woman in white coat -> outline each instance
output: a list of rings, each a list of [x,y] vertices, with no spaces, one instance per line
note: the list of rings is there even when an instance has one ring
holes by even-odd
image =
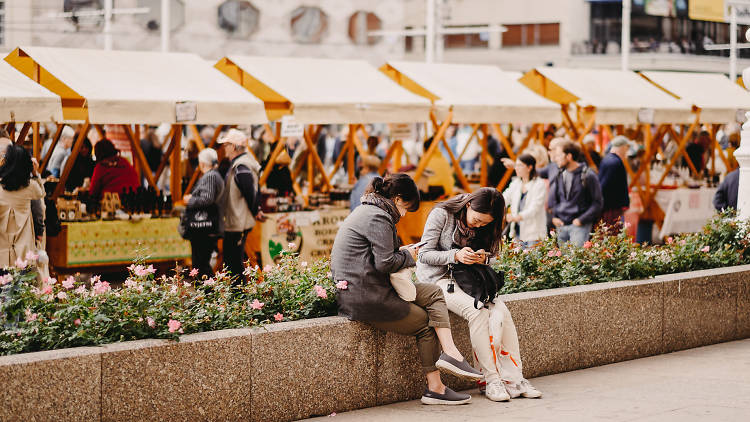
[[[530,248],[546,237],[547,226],[545,208],[547,193],[547,184],[536,175],[536,160],[531,154],[521,154],[515,162],[515,169],[517,176],[503,193],[506,203],[510,204],[510,211],[506,218],[510,226],[510,232],[512,237],[522,244],[522,248]]]

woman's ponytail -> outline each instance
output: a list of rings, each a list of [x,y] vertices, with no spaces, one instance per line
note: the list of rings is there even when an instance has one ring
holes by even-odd
[[[384,192],[384,179],[378,176],[373,178],[365,192],[366,194],[371,193],[375,193],[383,196]]]
[[[379,177],[374,177],[365,192],[365,194],[369,194],[374,193],[389,199],[394,199],[398,197],[408,204],[407,209],[412,212],[419,208],[420,198],[420,193],[415,183],[408,174],[398,173],[389,175],[385,178]]]

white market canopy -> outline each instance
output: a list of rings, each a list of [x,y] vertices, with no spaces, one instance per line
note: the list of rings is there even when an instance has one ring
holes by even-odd
[[[596,124],[629,124],[648,123],[663,124],[667,123],[680,124],[692,123],[694,119],[691,105],[677,99],[651,84],[633,72],[614,70],[545,67],[534,69],[526,73],[520,80],[529,88],[551,100],[561,104],[575,104],[585,109],[595,108]]]
[[[701,109],[701,121],[707,123],[726,123],[739,121],[745,121],[744,113],[750,110],[750,94],[738,84],[734,83],[728,78],[721,74],[676,72],[654,71],[645,71],[640,74],[649,81],[673,95]]]
[[[167,53],[35,47],[19,47],[4,59],[14,67],[62,97],[63,114],[66,121],[88,120],[92,123],[126,124],[137,123],[151,124],[168,123],[203,124],[254,124],[267,122],[262,102],[235,84],[197,55],[185,53]]]
[[[519,82],[520,73],[503,71],[497,67],[489,65],[443,64],[400,61],[389,61],[380,69],[402,86],[433,101],[439,113],[444,116],[450,107],[454,107],[452,121],[459,123],[559,123],[561,119],[559,105],[538,95]]]
[[[12,121],[23,122],[41,122],[54,121],[58,122],[62,120],[62,107],[60,97],[34,82],[5,62],[0,61],[0,122],[8,122]]]
[[[351,60],[238,56],[228,56],[217,62],[216,67],[265,102],[268,118],[273,121],[284,115],[292,114],[298,123],[311,124],[402,123],[424,122],[429,118],[430,102],[412,93],[392,82],[383,74],[363,60]]]

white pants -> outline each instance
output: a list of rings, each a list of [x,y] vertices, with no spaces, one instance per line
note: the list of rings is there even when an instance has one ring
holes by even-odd
[[[448,285],[452,282],[448,276],[437,281],[438,286],[443,290],[447,306],[449,310],[467,320],[470,333],[470,337],[476,360],[480,367],[488,383],[499,380],[517,383],[523,380],[522,367],[519,342],[516,329],[509,311],[505,304],[499,299],[495,299],[495,303],[488,303],[485,308],[479,309],[474,308],[474,298],[462,291],[458,285],[454,282],[454,292],[448,293]]]

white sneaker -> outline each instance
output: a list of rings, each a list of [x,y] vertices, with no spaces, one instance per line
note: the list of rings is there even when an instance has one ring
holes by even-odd
[[[503,381],[504,385],[508,393],[512,399],[513,399],[517,398],[521,396],[523,392],[521,388],[520,384],[514,383],[510,381]]]
[[[493,401],[507,401],[511,398],[506,389],[504,385],[501,381],[495,381],[487,384],[485,394],[487,398]]]
[[[542,398],[542,392],[541,392],[531,385],[529,381],[524,378],[519,384],[522,391],[521,395],[526,398]]]

